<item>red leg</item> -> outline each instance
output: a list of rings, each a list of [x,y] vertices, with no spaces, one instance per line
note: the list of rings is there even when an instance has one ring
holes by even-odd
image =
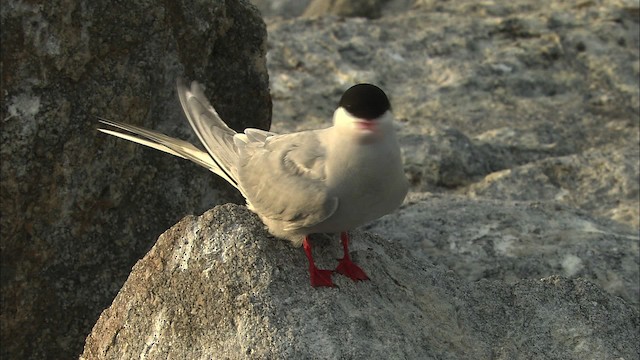
[[[340,261],[335,271],[350,278],[355,281],[362,280],[367,280],[369,279],[362,269],[353,263],[350,258],[349,253],[348,246],[349,238],[347,232],[342,232],[341,235],[342,245],[343,243],[344,254],[343,258],[338,260]]]
[[[317,268],[315,264],[313,259],[311,245],[309,241],[309,237],[305,236],[303,243],[303,247],[306,255],[308,259],[309,263],[310,282],[313,287],[317,287],[322,286],[331,287],[335,286],[332,281],[331,276],[334,271],[328,270],[321,270]]]

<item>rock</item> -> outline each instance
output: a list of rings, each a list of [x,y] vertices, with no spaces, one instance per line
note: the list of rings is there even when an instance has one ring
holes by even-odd
[[[441,194],[413,194],[399,211],[380,219],[364,228],[392,241],[399,242],[417,258],[424,257],[432,262],[444,265],[469,281],[477,281],[481,279],[497,280],[511,284],[517,283],[523,279],[537,279],[557,275],[575,279],[580,278],[587,279],[640,309],[640,253],[638,232],[629,226],[592,216],[587,213],[557,202],[547,201],[506,201],[479,199]]]
[[[310,0],[298,0],[294,1],[286,0],[250,0],[259,9],[261,14],[265,20],[276,18],[293,18],[301,15],[309,4]]]
[[[405,170],[414,191],[436,190],[438,187],[451,189],[470,184],[492,171],[492,164],[488,163],[489,158],[483,149],[457,129],[451,128],[442,129],[435,127],[427,127],[413,134],[406,134],[401,138]]]
[[[527,137],[518,142],[513,139],[515,146],[554,146],[556,153],[564,155],[619,140],[633,140],[638,103],[637,69],[634,64],[638,56],[638,24],[623,18],[619,22],[602,20],[615,10],[596,6],[575,7],[570,3],[555,3],[551,6],[525,1],[510,2],[519,7],[499,16],[487,16],[487,3],[460,1],[456,2],[438,2],[442,8],[417,10],[397,16],[371,21],[349,18],[338,21],[332,18],[306,19],[272,22],[268,27],[271,45],[268,60],[274,98],[274,112],[279,115],[276,126],[285,128],[284,122],[294,126],[326,119],[336,100],[327,94],[339,94],[351,83],[366,81],[381,84],[389,94],[397,116],[407,121],[404,128],[422,127],[427,124],[458,129],[472,138],[488,131],[509,127],[527,133]],[[578,50],[578,34],[590,34],[583,52]],[[520,35],[515,29],[527,25]]]
[[[610,297],[579,279],[584,276],[632,305],[637,304],[637,228],[640,89],[640,26],[637,0],[537,2],[529,0],[495,1],[388,0],[379,19],[325,17],[282,20],[281,14],[269,19],[268,67],[276,117],[275,132],[326,127],[342,91],[357,82],[375,82],[390,95],[415,197],[427,208],[434,197],[421,194],[429,190],[444,198],[432,212],[444,212],[453,227],[439,227],[444,233],[459,230],[460,238],[430,233],[439,243],[419,253],[420,243],[403,242],[417,259],[439,253],[430,260],[456,269],[465,280],[498,279],[460,286],[462,290],[493,286],[500,295],[521,292],[575,294],[578,288],[606,299]],[[164,7],[140,3],[114,4],[54,3],[38,6],[9,1],[2,6],[3,95],[2,100],[2,315],[3,357],[41,358],[48,354],[75,354],[94,320],[120,287],[134,260],[145,252],[156,235],[187,213],[198,213],[229,196],[215,177],[192,164],[96,134],[94,115],[126,121],[187,138],[191,137],[172,90],[177,74],[205,81],[214,103],[228,120],[251,119],[266,127],[269,112],[264,55],[264,27],[254,11],[238,0],[212,4],[178,3]],[[576,344],[582,334],[563,330],[549,333],[540,325],[530,339],[518,338],[493,348],[492,357],[518,358],[517,345],[560,333],[576,335],[565,343]],[[540,248],[524,217],[530,216],[560,241],[541,240],[550,247]],[[500,252],[510,236],[527,241],[520,249],[533,258]],[[500,222],[492,215],[476,219],[465,211],[466,206],[500,214],[509,222]],[[562,307],[548,306],[538,312],[561,317]],[[398,305],[378,302],[376,309],[394,312]],[[537,280],[553,274],[565,274],[570,280]],[[465,206],[453,194],[479,198]],[[572,237],[604,245],[571,244]],[[614,336],[601,329],[587,336]],[[429,230],[417,225],[404,235]],[[586,222],[605,234],[579,227]],[[495,300],[515,314],[510,302]],[[627,313],[610,307],[612,317]],[[508,326],[502,334],[521,333]],[[489,233],[478,241],[478,228]],[[567,233],[553,226],[566,223]],[[577,344],[580,350],[597,343]],[[433,335],[440,329],[425,325]],[[428,313],[419,309],[405,315]],[[527,201],[515,206],[512,199]]]
[[[163,234],[148,254],[135,265],[129,278],[110,307],[103,312],[88,338],[81,359],[168,358],[190,359],[201,358],[314,358],[318,359],[361,358],[453,359],[470,358],[555,358],[570,359],[593,358],[634,358],[640,350],[638,339],[640,320],[637,310],[621,299],[605,292],[587,280],[553,276],[538,280],[521,280],[511,286],[499,281],[470,282],[443,268],[411,255],[395,244],[363,232],[353,232],[353,257],[371,275],[371,281],[357,283],[336,275],[337,288],[312,288],[309,284],[306,259],[301,249],[269,237],[257,217],[243,207],[224,204],[198,217],[187,217]],[[324,267],[335,266],[341,248],[336,237],[330,241],[317,237],[316,257]]]
[[[415,0],[356,0],[352,1],[336,0],[327,1],[295,0],[252,0],[251,2],[259,8],[262,15],[267,23],[274,22],[284,19],[288,19],[301,16],[306,17],[314,17],[330,15],[346,17],[357,17],[378,18],[382,15],[397,14],[409,10],[413,5]]]
[[[640,29],[638,19],[628,12],[634,7],[625,1],[599,3],[574,1],[547,3],[518,0],[508,2],[446,1],[416,1],[416,9],[375,20],[327,17],[269,22],[270,46],[268,61],[276,120],[272,126],[277,132],[325,127],[342,91],[357,82],[373,82],[383,87],[390,97],[394,112],[399,120],[398,131],[414,193],[427,191],[524,200],[554,199],[561,192],[571,194],[558,199],[568,205],[638,227],[638,183],[640,90]],[[547,171],[566,171],[576,179],[562,175],[542,176]],[[539,188],[542,198],[535,198]]]
[[[628,142],[600,146],[571,155],[555,156],[555,149],[543,146],[513,147],[504,136],[525,138],[527,134],[521,130],[499,129],[482,134],[473,140],[454,128],[443,129],[427,126],[401,138],[405,164],[405,170],[416,192],[427,191],[437,192],[450,191],[472,197],[525,201],[556,201],[638,228],[640,224],[638,200],[640,189],[638,178],[640,168],[638,145]]]
[[[2,307],[2,358],[41,359],[49,357],[71,358],[80,353],[83,341],[101,311],[111,302],[136,260],[143,256],[158,235],[186,214],[200,212],[221,201],[240,200],[235,191],[229,192],[214,175],[188,162],[97,133],[97,116],[139,125],[196,141],[185,119],[174,91],[176,78],[180,75],[206,83],[208,94],[222,116],[237,128],[252,126],[269,128],[270,100],[265,62],[266,40],[265,26],[254,8],[241,1],[116,2],[104,1],[25,2],[2,1],[2,54],[1,189]]]
[[[388,0],[312,0],[302,15],[304,17],[316,17],[326,15],[333,15],[347,17],[355,17],[378,18],[382,15],[383,6]]]
[[[619,147],[612,145],[585,151],[579,154],[560,157],[551,157],[501,171],[495,172],[462,190],[467,196],[500,199],[540,201],[558,201],[588,211],[593,214],[630,225],[637,229],[640,225],[640,210],[638,206],[640,164],[638,160],[638,148],[634,146]]]

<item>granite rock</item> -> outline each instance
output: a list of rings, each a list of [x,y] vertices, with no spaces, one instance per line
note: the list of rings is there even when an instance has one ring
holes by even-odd
[[[352,233],[353,257],[370,275],[371,281],[357,282],[336,275],[337,288],[315,289],[309,286],[306,259],[301,248],[292,248],[288,242],[270,238],[257,217],[245,208],[237,205],[223,205],[197,217],[187,217],[163,234],[148,254],[135,265],[129,278],[110,307],[103,312],[88,338],[81,359],[163,358],[198,359],[292,358],[335,359],[341,358],[480,359],[494,358],[511,359],[546,358],[552,359],[617,358],[634,359],[640,350],[638,335],[640,320],[637,309],[586,280],[553,276],[540,279],[519,281],[512,285],[499,281],[470,282],[443,267],[412,256],[401,247],[382,238],[358,231]],[[316,257],[323,267],[334,266],[341,247],[336,237],[314,238]]]
[[[197,358],[216,346],[231,357],[314,354],[308,357],[365,357],[373,351],[412,358],[572,358],[632,358],[638,356],[638,184],[640,89],[640,11],[636,0],[539,2],[520,0],[505,2],[388,0],[378,20],[327,15],[314,18],[269,19],[268,65],[277,132],[326,127],[342,91],[357,82],[375,82],[389,94],[398,121],[398,132],[413,186],[411,199],[400,212],[370,227],[408,249],[356,232],[353,253],[377,282],[355,284],[338,277],[342,299],[335,302],[335,289],[309,289],[301,250],[263,236],[244,209],[224,208],[240,219],[233,225],[220,209],[205,215],[209,232],[226,224],[216,243],[239,264],[212,261],[195,266],[187,255],[171,261],[154,250],[137,267],[115,301],[97,323],[85,346],[85,357],[166,353],[166,339],[193,346],[178,355]],[[156,235],[187,213],[198,213],[227,197],[221,182],[194,165],[95,134],[93,114],[126,121],[189,139],[190,135],[172,91],[176,74],[203,80],[215,105],[238,128],[249,118],[254,126],[268,127],[269,108],[264,63],[264,27],[245,1],[197,2],[158,6],[140,2],[116,5],[77,3],[34,5],[12,2],[2,5],[3,94],[2,98],[2,326],[3,355],[61,358],[78,351],[80,340],[120,286],[133,261],[144,253]],[[325,266],[334,265],[336,241],[329,247],[317,247]],[[140,268],[157,280],[151,293],[140,283]],[[197,273],[217,264],[216,288],[207,288],[213,276]],[[382,348],[358,342],[358,336],[382,339]],[[170,274],[148,268],[148,258],[157,266],[177,270]],[[163,238],[185,239],[175,228]],[[164,239],[154,249],[172,251]],[[190,218],[179,224],[196,224],[204,219]],[[192,249],[211,249],[204,240]],[[149,305],[124,309],[121,303]]]
[[[422,257],[431,262],[444,265],[469,281],[488,279],[513,284],[523,279],[536,279],[557,275],[575,279],[584,278],[598,285],[612,294],[620,297],[636,308],[640,308],[640,239],[636,230],[628,225],[592,215],[559,202],[495,200],[444,194],[417,193],[411,195],[400,210],[369,224],[364,228],[391,241],[400,243],[417,258]]]
[[[640,212],[638,201],[640,186],[638,179],[640,172],[640,165],[637,146],[631,145],[622,146],[610,145],[587,150],[578,154],[556,157],[549,157],[522,165],[491,173],[482,179],[460,189],[460,192],[470,197],[478,197],[496,199],[542,201],[560,202],[589,212],[594,215],[611,219],[638,229],[640,225]]]
[[[342,91],[353,83],[370,82],[380,85],[388,94],[398,121],[398,133],[414,192],[448,192],[501,199],[539,200],[558,199],[566,204],[637,227],[639,223],[638,163],[640,159],[640,31],[637,2],[631,1],[592,2],[570,1],[546,3],[518,0],[508,2],[418,1],[412,10],[374,19],[327,17],[273,21],[268,24],[269,40],[268,64],[276,118],[273,125],[277,132],[325,127]]]
[[[271,19],[294,18],[299,16],[304,12],[310,1],[311,0],[299,0],[295,1],[287,0],[251,0],[251,3],[255,5],[259,10],[263,18],[267,21]]]
[[[384,4],[389,0],[312,0],[301,16],[304,17],[316,17],[328,15],[333,15],[345,17],[355,17],[378,18],[382,16]]]
[[[299,17],[316,17],[332,15],[343,17],[359,17],[376,18],[404,12],[413,8],[416,4],[416,0],[356,0],[352,1],[334,0],[251,0],[251,2],[258,7],[262,15],[267,23],[274,22],[284,19],[289,19]]]
[[[203,211],[222,201],[240,201],[239,196],[209,172],[192,164],[96,132],[98,116],[156,129],[175,136],[194,140],[174,91],[177,76],[200,80],[207,86],[207,93],[223,117],[235,127],[269,127],[271,107],[265,63],[266,28],[255,8],[243,1],[183,1],[160,3],[152,1],[119,2],[74,0],[70,1],[27,2],[10,0],[3,2],[0,13],[2,21],[1,168],[1,248],[2,260],[1,357],[21,359],[71,358],[80,353],[83,341],[101,311],[111,302],[136,260],[145,254],[159,234],[186,214]]]

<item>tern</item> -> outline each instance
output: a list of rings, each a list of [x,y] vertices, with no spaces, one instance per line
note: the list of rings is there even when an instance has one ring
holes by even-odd
[[[327,128],[282,134],[251,128],[239,133],[228,127],[208,101],[200,84],[194,81],[189,88],[180,78],[177,85],[177,93],[187,118],[205,150],[199,148],[188,142],[136,126],[100,118],[101,123],[114,129],[100,127],[99,131],[159,150],[194,162],[212,171],[233,186],[244,196],[248,208],[258,215],[273,236],[291,241],[294,246],[302,245],[308,259],[311,285],[333,287],[332,275],[335,271],[356,281],[369,279],[363,270],[350,260],[348,231],[378,218],[393,211],[401,205],[408,191],[409,185],[404,172],[400,148],[395,134],[394,119],[387,95],[377,86],[365,83],[354,85],[344,92],[333,115],[333,125]],[[309,235],[316,233],[340,233],[344,254],[335,270],[318,269],[313,259]]]

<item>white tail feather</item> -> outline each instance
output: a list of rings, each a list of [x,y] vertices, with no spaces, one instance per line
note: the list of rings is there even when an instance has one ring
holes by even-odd
[[[126,131],[135,135],[129,134],[112,130],[99,128],[98,130],[104,133],[137,143],[176,156],[192,161],[197,164],[206,168],[224,179],[237,188],[237,184],[235,180],[229,177],[226,172],[220,168],[208,153],[183,140],[177,139],[149,130],[136,126],[99,118],[101,123]]]

